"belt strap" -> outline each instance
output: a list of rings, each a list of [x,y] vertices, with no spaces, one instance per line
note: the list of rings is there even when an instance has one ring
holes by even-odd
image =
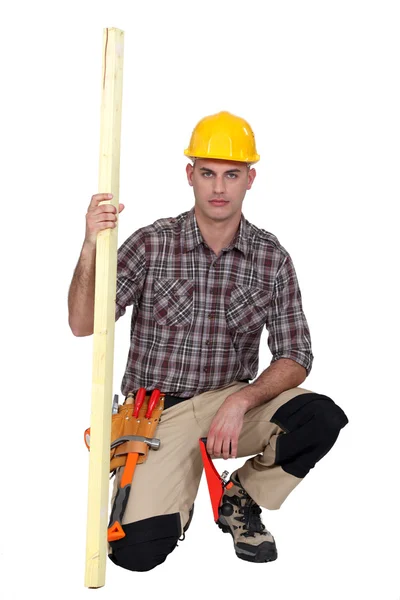
[[[165,394],[164,401],[164,410],[165,410],[182,402],[188,400],[189,400],[193,397],[184,398],[175,396],[169,394]],[[244,380],[239,380],[242,382],[249,383],[250,379],[242,379]]]
[[[176,405],[184,401],[191,399],[192,398],[183,398],[170,395],[165,395],[164,400],[164,410]]]

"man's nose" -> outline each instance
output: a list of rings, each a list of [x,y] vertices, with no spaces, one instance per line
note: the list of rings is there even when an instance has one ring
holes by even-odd
[[[214,179],[214,188],[213,192],[216,194],[222,194],[226,191],[225,184],[225,180],[223,175],[216,175]]]

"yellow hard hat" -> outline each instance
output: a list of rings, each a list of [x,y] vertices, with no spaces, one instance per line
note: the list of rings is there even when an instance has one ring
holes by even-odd
[[[191,137],[189,146],[184,152],[185,156],[196,158],[205,158],[238,161],[248,163],[256,163],[260,158],[256,150],[254,134],[248,122],[241,118],[226,111],[223,111],[216,114],[205,117],[199,121],[194,129]]]

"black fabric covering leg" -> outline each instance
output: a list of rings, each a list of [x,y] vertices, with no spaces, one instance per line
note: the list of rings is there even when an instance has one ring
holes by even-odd
[[[125,537],[120,540],[110,543],[113,552],[107,556],[117,565],[123,568],[134,571],[148,571],[165,561],[168,555],[173,551],[176,546],[181,533],[180,516],[178,512],[172,514],[157,516],[145,519],[132,523],[123,525],[124,532],[126,533]]]
[[[315,393],[306,393],[295,397],[282,406],[276,411],[271,420],[285,431],[278,437],[276,447],[276,457],[275,462],[285,471],[302,479],[332,447],[336,441],[340,431],[348,422],[348,418],[340,407],[329,397]]]

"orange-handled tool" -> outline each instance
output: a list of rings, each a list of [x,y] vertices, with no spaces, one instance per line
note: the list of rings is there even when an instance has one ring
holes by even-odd
[[[112,510],[108,530],[108,540],[109,542],[118,540],[126,536],[121,523],[123,514],[124,514],[128,500],[133,476],[139,455],[138,453],[128,453],[126,462],[121,480],[120,486],[117,491]]]
[[[134,442],[138,445],[138,451],[128,453],[120,483],[120,486],[117,491],[114,502],[110,518],[108,530],[108,541],[117,541],[125,536],[122,526],[122,518],[125,511],[129,496],[134,472],[138,461],[139,455],[145,453],[145,448],[140,451],[140,447],[146,444],[151,448],[157,450],[160,446],[160,440],[156,438],[149,438],[142,436],[131,435],[133,436],[124,436],[116,440],[110,447],[116,447],[119,443]]]

